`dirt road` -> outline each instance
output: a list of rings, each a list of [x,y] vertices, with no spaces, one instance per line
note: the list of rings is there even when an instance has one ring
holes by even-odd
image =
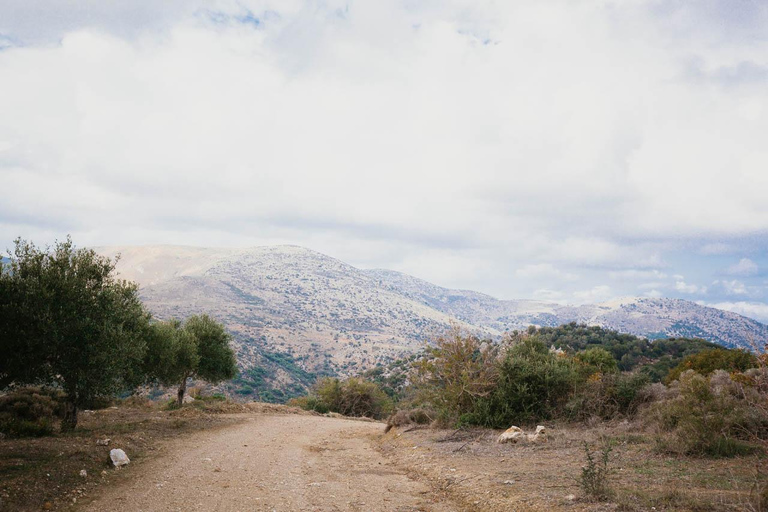
[[[215,431],[203,432],[176,441],[155,460],[124,469],[135,473],[113,488],[105,490],[97,500],[83,506],[79,510],[98,512],[109,510],[142,511],[209,511],[213,512],[258,511],[451,511],[456,509],[433,493],[427,485],[411,479],[371,446],[371,437],[382,431],[382,424],[303,415],[253,415],[240,424]]]

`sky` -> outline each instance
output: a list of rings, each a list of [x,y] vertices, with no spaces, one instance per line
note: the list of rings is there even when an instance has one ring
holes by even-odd
[[[17,236],[44,245],[71,234],[78,246],[166,244],[240,247],[289,243],[305,246],[362,267],[400,270],[447,287],[473,289],[502,298],[526,298],[578,304],[629,296],[684,298],[768,321],[768,5],[761,0],[552,0],[544,2],[475,0],[305,1],[6,0],[0,4],[0,246],[9,248]]]

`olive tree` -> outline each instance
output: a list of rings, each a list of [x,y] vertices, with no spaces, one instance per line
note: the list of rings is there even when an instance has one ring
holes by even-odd
[[[190,378],[198,379],[213,383],[231,379],[236,375],[237,370],[234,352],[229,345],[230,337],[222,325],[206,315],[196,315],[187,319],[183,324],[175,320],[154,324],[146,357],[147,371],[151,378],[166,386],[178,385],[177,400],[181,406],[186,391],[187,383]]]
[[[78,409],[89,405],[96,399],[133,389],[143,380],[142,365],[144,357],[150,317],[139,299],[137,285],[117,279],[115,269],[116,261],[99,255],[89,249],[76,249],[69,237],[52,248],[42,249],[18,238],[8,261],[0,267],[0,389],[15,385],[30,384],[54,385],[65,391],[67,398],[62,431],[73,430],[77,424]]]

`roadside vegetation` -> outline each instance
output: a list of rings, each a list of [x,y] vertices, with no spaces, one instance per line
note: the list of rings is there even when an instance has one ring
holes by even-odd
[[[571,324],[556,328],[544,328],[512,333],[499,343],[482,340],[456,329],[435,341],[410,366],[394,399],[398,411],[390,417],[388,429],[429,423],[433,428],[472,432],[476,429],[506,429],[513,425],[532,431],[536,425],[547,425],[548,432],[582,432],[582,470],[572,477],[580,482],[583,500],[614,501],[627,510],[642,509],[644,505],[631,503],[643,489],[613,485],[615,459],[622,455],[621,445],[630,442],[634,458],[644,449],[647,461],[671,458],[682,465],[699,466],[698,460],[741,458],[754,469],[737,477],[725,473],[720,476],[739,490],[731,497],[724,490],[717,503],[697,502],[696,510],[743,509],[765,510],[768,503],[765,456],[768,445],[768,370],[765,357],[741,350],[724,349],[698,339],[675,339],[651,341],[598,328]],[[671,510],[686,510],[685,489],[679,489],[672,505],[660,507]],[[374,374],[380,382],[387,380],[387,370]],[[595,440],[593,432],[615,433]]]
[[[129,396],[142,386],[164,385],[178,387],[177,400],[181,405],[189,378],[215,383],[233,378],[236,373],[235,357],[223,326],[206,315],[193,316],[182,322],[174,320],[163,322],[154,320],[139,299],[137,285],[117,278],[116,261],[98,255],[92,250],[76,248],[70,238],[50,248],[40,248],[19,238],[7,263],[0,264],[0,413],[0,434],[7,436],[45,435],[59,431],[71,432],[78,426],[79,411],[97,409],[115,398]]]

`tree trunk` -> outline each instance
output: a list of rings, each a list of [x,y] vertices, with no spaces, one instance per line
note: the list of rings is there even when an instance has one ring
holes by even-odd
[[[77,405],[73,402],[67,401],[64,405],[64,415],[61,424],[61,432],[70,432],[74,430],[77,425],[78,417],[78,409]]]
[[[188,377],[185,376],[182,381],[180,386],[178,390],[178,406],[181,407],[183,403],[183,399],[186,391],[186,389]]]

